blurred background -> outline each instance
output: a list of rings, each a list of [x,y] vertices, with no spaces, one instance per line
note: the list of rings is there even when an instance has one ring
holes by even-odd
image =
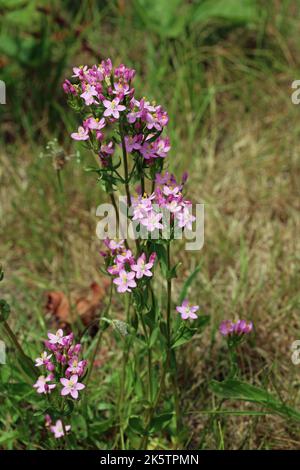
[[[78,296],[94,282],[105,288],[99,270],[101,259],[99,255],[100,244],[95,235],[97,206],[105,198],[94,176],[83,170],[92,162],[92,157],[70,139],[70,133],[78,127],[76,115],[68,109],[61,85],[65,77],[71,78],[73,65],[96,63],[109,56],[114,64],[123,63],[136,69],[135,87],[138,95],[154,99],[166,108],[170,117],[168,129],[172,146],[167,167],[178,176],[186,169],[189,173],[188,191],[193,202],[205,202],[205,243],[201,252],[187,254],[179,248],[177,254],[182,262],[178,288],[191,269],[200,264],[201,268],[191,296],[210,317],[210,328],[204,336],[186,348],[185,367],[180,382],[186,385],[185,399],[195,410],[212,405],[206,384],[212,377],[222,379],[226,353],[216,331],[220,319],[238,316],[254,321],[257,333],[251,345],[244,345],[241,361],[245,375],[253,383],[263,385],[291,405],[299,408],[300,369],[291,362],[290,344],[299,337],[300,278],[299,245],[300,108],[291,102],[291,83],[300,77],[300,2],[296,0],[88,0],[78,1],[0,0],[0,79],[6,83],[6,105],[0,105],[1,130],[0,135],[0,259],[5,269],[6,281],[1,288],[13,307],[12,323],[20,338],[35,343],[45,331],[52,315],[45,311],[45,292],[51,291]],[[299,448],[299,434],[295,425],[274,417],[229,417],[223,427],[225,448]],[[196,441],[206,429],[207,446],[216,447],[219,437],[207,430],[207,421],[201,416],[193,415],[192,422]],[[61,189],[57,179],[57,162],[61,163]],[[15,434],[7,436],[6,446],[14,445]],[[4,414],[0,418],[4,427],[8,425]]]

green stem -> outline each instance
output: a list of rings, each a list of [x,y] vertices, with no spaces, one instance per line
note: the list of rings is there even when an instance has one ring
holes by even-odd
[[[129,187],[128,174],[128,169],[127,154],[123,129],[122,125],[120,120],[119,127],[119,129],[121,141],[123,158],[124,169],[125,181],[125,188],[127,197],[127,201],[128,207],[131,207],[131,199]]]
[[[126,149],[125,140],[122,123],[120,119],[119,127],[119,131],[121,140],[123,159],[124,168],[125,182],[125,188],[127,199],[127,205],[129,209],[131,206],[131,198],[129,186],[128,168],[127,153]],[[137,252],[138,254],[140,245],[138,239],[135,240]]]
[[[110,310],[112,298],[112,292],[113,284],[111,281],[109,298],[108,302],[104,315],[101,316],[99,320],[99,329],[97,341],[91,358],[90,361],[90,367],[88,371],[85,383],[87,389],[87,386],[90,379],[94,366],[95,359],[97,355],[101,342],[102,337],[103,335],[103,331],[101,328],[101,320],[102,316],[108,316]]]
[[[122,362],[122,368],[120,380],[120,389],[118,403],[119,427],[120,431],[121,449],[125,451],[125,445],[123,425],[123,405],[125,397],[125,389],[126,369],[126,365],[128,360],[129,354],[129,347],[127,343],[125,338],[124,348]],[[129,323],[130,305],[131,298],[128,294],[126,297],[126,317],[127,323]]]
[[[149,342],[150,339],[147,330],[142,311],[139,316],[140,316],[141,321],[145,337],[147,344],[147,348],[148,368],[148,393],[147,393],[150,404],[152,405],[152,387],[153,389],[152,382],[152,355],[151,348]]]
[[[115,197],[113,193],[110,193],[110,198],[116,213],[117,225],[119,230],[120,225],[120,221],[118,207],[116,202]],[[127,241],[125,238],[124,242],[127,249],[129,249],[129,246]]]
[[[171,271],[171,264],[170,245],[170,241],[167,246],[167,266],[168,270],[167,289],[167,339],[168,355],[167,353],[168,360],[171,364],[171,377],[175,406],[176,422],[177,440],[179,435],[181,427],[181,415],[179,398],[178,383],[177,365],[176,358],[176,351],[171,349],[171,317],[172,295],[172,279],[170,275]]]

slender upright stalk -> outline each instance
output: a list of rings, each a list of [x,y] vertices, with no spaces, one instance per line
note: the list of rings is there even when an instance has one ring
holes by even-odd
[[[179,399],[178,384],[177,364],[176,359],[176,355],[175,350],[172,350],[171,346],[171,317],[172,295],[172,279],[170,275],[171,271],[171,263],[170,246],[170,242],[168,242],[167,249],[167,265],[168,269],[167,290],[167,348],[168,346],[167,359],[171,367],[171,377],[175,404],[176,422],[177,439],[180,433],[181,423],[181,415]]]
[[[125,389],[126,369],[126,365],[128,360],[129,352],[129,348],[125,338],[122,362],[122,369],[120,379],[120,389],[118,403],[119,427],[120,431],[121,449],[123,450],[125,449],[125,445],[123,425],[123,406],[125,398]],[[127,323],[129,323],[130,307],[131,298],[128,296],[126,296],[126,317]]]
[[[128,170],[127,152],[126,149],[125,140],[122,123],[120,119],[119,127],[119,131],[121,140],[123,159],[124,169],[125,183],[125,187],[127,199],[127,203],[128,207],[131,207],[131,198],[129,186],[128,175],[129,175]]]
[[[111,281],[110,289],[109,298],[107,306],[105,310],[104,315],[101,316],[99,320],[99,328],[97,341],[92,355],[90,359],[90,367],[89,367],[85,383],[86,387],[90,379],[94,366],[95,359],[99,350],[103,333],[103,331],[101,328],[101,324],[100,326],[102,316],[108,316],[110,310],[112,298],[112,290],[113,284]]]

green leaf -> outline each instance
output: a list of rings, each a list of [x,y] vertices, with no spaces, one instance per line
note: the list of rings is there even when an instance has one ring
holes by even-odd
[[[182,323],[181,324],[173,341],[173,343],[172,348],[176,348],[190,341],[196,332],[199,332],[200,329],[206,326],[209,322],[210,317],[207,315],[200,315],[197,320],[193,320],[193,327],[187,327],[183,320],[180,319],[180,316],[178,321]]]
[[[149,432],[151,433],[160,431],[166,427],[172,419],[174,415],[174,412],[167,412],[169,413],[164,413],[153,418],[150,424],[150,427]]]
[[[129,420],[129,428],[136,434],[142,435],[146,435],[146,432],[145,432],[142,420],[140,417],[131,417]]]
[[[10,312],[10,307],[8,303],[3,299],[0,299],[0,322],[4,322],[8,319]]]
[[[227,380],[220,382],[214,380],[210,383],[210,387],[214,393],[224,398],[246,401],[257,403],[271,410],[275,413],[285,417],[300,421],[300,412],[291,407],[287,406],[281,402],[271,394],[265,390],[241,381],[235,380]]]
[[[109,419],[102,421],[90,424],[89,423],[89,427],[93,433],[101,434],[105,432],[110,429],[113,425],[113,418],[109,418]]]
[[[188,277],[185,282],[182,288],[179,299],[179,304],[182,304],[183,300],[186,298],[189,288],[194,280],[201,269],[202,265],[202,263],[198,265],[194,270]]]
[[[168,276],[168,262],[167,251],[165,247],[161,244],[153,244],[152,249],[152,250],[156,252],[161,269],[162,272],[166,279]]]
[[[188,24],[190,17],[191,6],[182,0],[134,0],[136,16],[140,21],[141,25],[145,27],[149,30],[158,34],[164,37],[174,38],[179,36],[183,32],[186,25]]]
[[[158,327],[157,327],[152,331],[149,341],[149,347],[152,348],[156,342],[159,336],[160,332],[160,328]]]
[[[205,0],[196,7],[193,13],[192,21],[202,23],[215,19],[219,19],[226,20],[232,23],[245,24],[259,20],[259,12],[256,0]]]
[[[185,344],[190,341],[197,331],[197,328],[184,328],[180,333],[175,339],[173,344],[172,347],[174,349]]]

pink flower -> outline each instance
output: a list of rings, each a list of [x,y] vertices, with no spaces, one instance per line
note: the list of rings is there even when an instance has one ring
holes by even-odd
[[[142,225],[144,225],[147,229],[148,231],[152,232],[156,229],[161,229],[164,227],[163,226],[160,222],[160,221],[162,218],[162,214],[160,213],[156,213],[153,211],[151,211],[145,218],[140,221]]]
[[[126,150],[129,154],[130,153],[134,150],[138,150],[141,148],[141,144],[143,137],[141,134],[140,135],[130,136],[125,136],[125,142]]]
[[[164,138],[160,137],[155,141],[155,151],[156,155],[162,158],[164,158],[168,155],[166,154],[171,150],[170,141],[168,137]]]
[[[63,331],[64,330],[60,329],[54,334],[50,333],[48,333],[49,343],[52,344],[58,344],[63,345]]]
[[[70,81],[66,79],[63,83],[63,85],[62,86],[65,93],[70,94],[76,95],[76,93],[77,93],[75,88]]]
[[[87,71],[88,67],[86,65],[84,66],[74,67],[73,70],[73,77],[84,78],[84,75]]]
[[[135,277],[135,272],[128,272],[123,269],[121,269],[119,273],[119,277],[116,278],[112,281],[118,286],[117,289],[118,293],[131,292],[131,288],[132,288],[136,287],[136,283],[134,279]]]
[[[181,315],[181,318],[184,320],[189,319],[187,318],[194,319],[198,318],[198,317],[195,312],[196,312],[199,310],[199,306],[197,305],[194,306],[190,305],[187,299],[185,299],[182,304],[181,306],[177,306],[176,309]]]
[[[95,87],[88,84],[86,84],[84,92],[79,96],[82,97],[84,100],[86,105],[88,106],[93,104],[98,102],[93,98],[98,95],[98,93]]]
[[[49,384],[50,381],[53,380],[53,376],[51,375],[50,375],[46,377],[44,376],[40,376],[37,381],[33,386],[33,387],[37,389],[37,393],[42,394],[42,393],[45,394],[50,393],[56,386],[56,384]]]
[[[119,82],[115,83],[114,84],[114,88],[113,93],[123,98],[126,95],[130,93],[129,85],[125,83]]]
[[[107,116],[112,116],[116,119],[120,118],[119,117],[119,113],[120,111],[124,111],[127,108],[123,105],[121,105],[119,104],[119,100],[120,99],[116,98],[111,101],[107,100],[104,100],[103,103],[106,109],[104,112],[104,116],[109,117]]]
[[[132,253],[131,250],[126,250],[119,254],[118,254],[115,260],[117,264],[125,265],[127,262],[130,266],[131,265],[134,263],[134,258]]]
[[[88,117],[83,123],[83,127],[86,129],[94,130],[98,130],[98,131],[105,127],[106,123],[104,118],[103,118],[100,120],[93,117]]]
[[[61,420],[57,420],[55,424],[50,426],[50,429],[56,439],[61,438],[63,435],[64,437],[64,432],[63,425]],[[71,427],[71,425],[65,425],[65,430],[66,432],[70,431]]]
[[[35,366],[38,367],[43,365],[47,365],[48,364],[50,359],[52,356],[52,354],[48,355],[48,353],[44,351],[41,355],[41,356],[36,359],[35,358],[36,363]]]
[[[192,230],[192,224],[196,219],[196,218],[187,207],[184,207],[182,212],[176,214],[176,217],[178,221],[178,225],[180,228],[187,227],[187,229]]]
[[[60,381],[63,386],[61,393],[62,397],[63,396],[71,394],[72,398],[77,399],[78,397],[78,391],[84,389],[85,385],[81,383],[78,382],[78,375],[72,375],[69,379],[65,378],[61,378]]]
[[[117,253],[118,252],[122,252],[124,249],[124,240],[120,240],[119,242],[115,240],[107,238],[107,239],[104,240],[104,243],[111,252],[113,254]]]
[[[146,256],[144,252],[137,260],[136,264],[133,264],[131,267],[132,270],[136,272],[136,279],[140,279],[144,276],[150,277],[154,274],[150,271],[153,266],[155,258],[152,257],[151,261],[150,262],[150,258],[148,263],[146,263]]]
[[[182,206],[180,204],[179,205],[177,200],[173,200],[170,202],[165,204],[165,206],[171,213],[175,214],[181,211],[182,210]]]
[[[107,269],[107,272],[112,275],[119,275],[120,271],[125,268],[123,264],[115,264],[111,266],[110,265]]]
[[[230,320],[226,320],[221,322],[219,329],[221,335],[226,336],[230,336],[235,335],[240,336],[245,334],[249,334],[253,329],[253,323],[251,322],[248,323],[244,320],[238,320],[234,322]]]
[[[84,141],[89,139],[89,129],[87,128],[85,129],[84,127],[80,126],[78,128],[78,133],[74,132],[71,134],[71,138],[78,141]]]
[[[152,201],[155,197],[154,193],[148,197],[142,196],[137,196],[139,197],[133,199],[132,201],[133,215],[133,220],[138,220],[142,219],[147,216],[147,215],[151,210],[152,212]]]
[[[68,363],[69,367],[67,368],[66,373],[69,373],[70,375],[75,374],[81,376],[84,369],[86,365],[86,361],[85,360],[79,361],[78,357],[73,357]]]
[[[179,186],[172,187],[167,185],[164,185],[163,190],[164,195],[169,196],[178,196],[181,190],[181,187]]]
[[[112,155],[114,152],[114,145],[112,141],[110,141],[110,142],[106,144],[104,143],[101,145],[100,152],[107,155]]]

